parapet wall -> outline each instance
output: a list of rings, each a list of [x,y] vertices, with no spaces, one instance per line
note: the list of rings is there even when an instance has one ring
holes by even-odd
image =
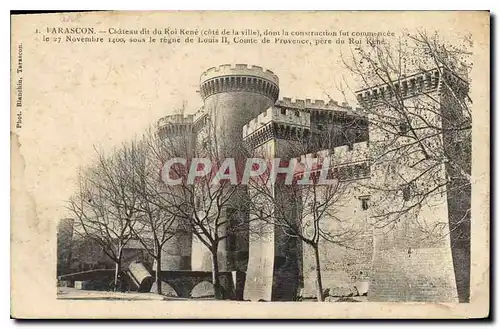
[[[331,100],[327,102],[323,100],[299,99],[295,99],[284,97],[276,102],[276,106],[284,107],[289,108],[294,108],[303,109],[310,108],[327,109],[348,108],[348,104],[344,102],[341,103],[341,105],[336,101]]]
[[[310,115],[308,112],[297,110],[296,111],[278,108],[276,107],[270,107],[264,112],[260,114],[243,127],[243,138],[247,137],[256,131],[260,129],[265,126],[271,122],[280,123],[286,125],[295,126],[303,128],[310,128]]]
[[[193,131],[192,130],[194,119],[194,114],[187,115],[181,114],[176,114],[174,115],[170,115],[160,118],[157,122],[157,131],[160,136],[164,137],[168,135],[179,136],[183,135],[187,132]]]
[[[233,65],[229,64],[224,64],[217,67],[212,67],[208,69],[201,74],[200,80],[200,84],[203,84],[204,82],[217,77],[232,75],[236,75],[253,76],[262,78],[270,81],[279,86],[279,80],[278,76],[271,71],[263,68],[259,66],[244,64],[237,64]]]
[[[160,118],[157,122],[158,129],[159,128],[169,124],[191,124],[193,123],[194,115],[174,114],[175,115],[170,115]]]
[[[292,98],[284,97],[276,102],[275,106],[284,108],[301,109],[306,110],[310,112],[315,110],[322,111],[320,110],[329,111],[336,111],[350,113],[355,114],[355,111],[361,111],[363,108],[355,108],[351,106],[346,102],[339,102],[332,100],[327,101],[323,100],[307,99],[296,99],[292,100]]]
[[[221,93],[240,92],[257,93],[269,97],[274,103],[279,96],[279,82],[277,76],[272,72],[264,69],[258,66],[248,66],[245,64],[237,64],[236,66],[226,65],[222,65],[217,68],[212,68],[204,72],[201,77],[200,88],[200,94],[204,100],[212,95]]]
[[[285,97],[285,98],[278,100],[273,107],[269,108],[264,112],[260,114],[243,127],[243,137],[246,137],[267,124],[271,121],[293,126],[299,126],[311,128],[311,117],[314,113],[315,110],[319,111],[323,110],[328,111],[335,111],[344,112],[348,114],[354,114],[354,110],[362,110],[360,107],[355,109],[344,102],[340,104],[336,101],[331,100],[327,102],[323,100],[301,99],[297,99],[293,100]],[[355,115],[360,115],[359,113]]]
[[[359,90],[355,92],[357,98],[360,104],[364,105],[384,102],[389,102],[396,99],[397,96],[404,98],[408,98],[439,90],[444,80],[451,87],[463,92],[468,91],[468,83],[464,80],[448,70],[441,68],[434,68],[436,69],[416,73],[393,81],[392,85],[387,83],[378,85],[372,87]]]
[[[200,107],[195,113],[186,115],[182,114],[178,114],[170,115],[160,118],[157,122],[157,128],[159,132],[161,130],[165,132],[170,131],[174,132],[181,128],[185,130],[192,128],[193,132],[197,131],[205,124],[205,120],[204,120],[207,116],[207,114],[203,107]]]

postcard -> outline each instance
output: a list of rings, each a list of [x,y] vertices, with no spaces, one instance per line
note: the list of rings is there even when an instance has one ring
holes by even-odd
[[[372,318],[481,318],[489,316],[490,295],[489,186],[490,104],[490,17],[488,11],[377,11],[246,11],[152,12],[110,11],[11,15],[11,315],[15,318],[178,318],[268,318],[349,319]]]

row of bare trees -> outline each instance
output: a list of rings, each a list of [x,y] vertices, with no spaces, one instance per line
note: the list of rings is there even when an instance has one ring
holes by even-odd
[[[147,158],[145,145],[140,142],[133,142],[122,145],[109,156],[96,149],[96,161],[90,166],[81,170],[78,176],[77,191],[69,201],[68,208],[75,221],[75,234],[100,246],[102,251],[115,263],[114,289],[118,288],[119,279],[124,249],[131,240],[136,239],[144,245],[144,249],[161,265],[161,247],[172,235],[173,217],[163,209],[151,201],[157,180],[154,176],[155,172],[150,171],[151,165]]]
[[[241,198],[242,202],[235,201],[235,197],[241,196],[239,185],[220,179],[218,184],[214,184],[217,172],[207,167],[207,174],[196,178],[194,185],[186,182],[190,159],[203,158],[208,160],[221,159],[217,145],[217,137],[208,122],[204,130],[204,138],[194,139],[191,130],[179,127],[171,134],[158,134],[156,129],[146,132],[142,137],[122,145],[108,155],[96,149],[96,160],[92,165],[81,170],[78,176],[77,191],[69,201],[68,208],[75,221],[75,230],[76,234],[99,245],[103,251],[115,264],[115,273],[114,284],[116,289],[119,283],[123,251],[131,240],[137,240],[155,261],[156,284],[158,293],[162,294],[160,275],[162,265],[162,250],[167,242],[177,234],[190,232],[205,246],[212,256],[214,293],[217,300],[224,297],[218,274],[221,261],[218,253],[221,242],[227,240],[229,235],[239,230],[239,226],[229,223],[227,208],[241,207],[246,198]],[[174,158],[185,159],[185,166],[171,166],[169,172],[162,172],[164,163]],[[185,180],[179,185],[165,184],[166,174],[170,177],[181,177]]]
[[[225,298],[219,281],[220,263],[226,261],[219,259],[221,242],[227,242],[230,235],[249,234],[249,221],[255,221],[282,231],[288,236],[296,238],[312,247],[315,253],[318,285],[318,298],[322,298],[321,268],[318,248],[320,241],[328,241],[342,245],[356,234],[350,228],[340,225],[346,220],[335,216],[335,206],[340,206],[346,184],[335,184],[326,186],[306,185],[286,185],[280,180],[271,183],[269,175],[263,175],[242,186],[241,177],[234,181],[220,174],[237,168],[225,168],[217,146],[217,136],[207,123],[202,137],[194,138],[190,130],[165,135],[147,131],[140,139],[124,144],[108,155],[96,150],[96,160],[93,165],[82,170],[78,177],[77,193],[70,199],[68,207],[75,221],[75,233],[100,246],[104,252],[115,264],[115,286],[118,285],[124,247],[132,240],[138,241],[154,260],[158,293],[161,293],[161,278],[162,250],[165,244],[178,233],[191,232],[211,253],[214,293],[216,299]],[[181,159],[203,158],[212,160],[214,168],[205,168],[205,174],[195,179],[193,184],[187,183],[189,160],[183,165],[172,165],[168,173],[162,171],[164,162],[174,158]],[[165,184],[166,174],[170,179],[181,178],[181,184],[173,185]],[[337,221],[337,227],[325,225],[330,220]],[[233,215],[240,216],[236,221]]]

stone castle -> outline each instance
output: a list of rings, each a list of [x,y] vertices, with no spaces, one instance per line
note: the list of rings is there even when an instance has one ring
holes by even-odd
[[[388,138],[379,128],[372,126],[363,106],[369,102],[384,111],[384,102],[376,103],[385,95],[390,98],[389,89],[383,86],[356,92],[360,107],[354,108],[345,103],[319,100],[279,98],[279,77],[272,72],[258,66],[238,65],[221,65],[202,72],[200,83],[200,94],[204,103],[202,109],[191,115],[180,114],[167,116],[158,120],[158,131],[161,136],[173,136],[188,129],[194,138],[204,138],[203,130],[208,121],[213,124],[219,137],[232,141],[226,150],[228,155],[236,155],[241,146],[255,150],[265,151],[268,156],[281,157],[286,153],[289,145],[300,140],[308,140],[303,153],[292,155],[300,160],[308,156],[331,155],[341,178],[351,183],[348,194],[338,213],[361,232],[349,247],[324,242],[320,244],[323,288],[346,287],[367,295],[368,301],[422,301],[445,302],[467,301],[469,297],[470,242],[462,237],[454,242],[452,234],[441,239],[427,239],[417,224],[425,222],[427,226],[440,221],[455,220],[462,215],[452,192],[445,190],[421,207],[413,219],[406,218],[393,222],[390,228],[367,225],[379,207],[396,207],[406,199],[405,191],[389,197],[381,191],[371,191],[366,187],[390,171],[390,163],[374,161],[374,148]],[[308,246],[298,240],[285,237],[277,228],[270,236],[251,238],[250,233],[228,238],[219,245],[220,271],[239,271],[246,272],[244,300],[296,300],[297,296],[307,298],[315,296],[315,276],[314,257]],[[162,270],[211,271],[210,253],[189,233],[168,241],[164,249]],[[467,89],[454,75],[444,76],[437,69],[404,78],[401,84],[405,102],[420,98],[424,93],[443,100],[441,104],[451,103],[442,80],[449,79]],[[446,178],[448,168],[442,166],[437,173]],[[440,230],[446,230],[447,226],[439,224]],[[398,185],[397,178],[395,173],[393,182]]]

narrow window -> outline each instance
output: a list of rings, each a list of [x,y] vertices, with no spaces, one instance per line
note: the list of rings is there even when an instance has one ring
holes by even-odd
[[[358,199],[360,199],[361,207],[362,210],[365,211],[369,209],[369,197],[367,196],[363,196]]]
[[[409,185],[406,185],[403,189],[403,197],[404,201],[409,201],[411,197],[411,190]]]
[[[403,81],[402,84],[402,92],[403,96],[407,96],[408,92],[408,83],[407,81]]]

